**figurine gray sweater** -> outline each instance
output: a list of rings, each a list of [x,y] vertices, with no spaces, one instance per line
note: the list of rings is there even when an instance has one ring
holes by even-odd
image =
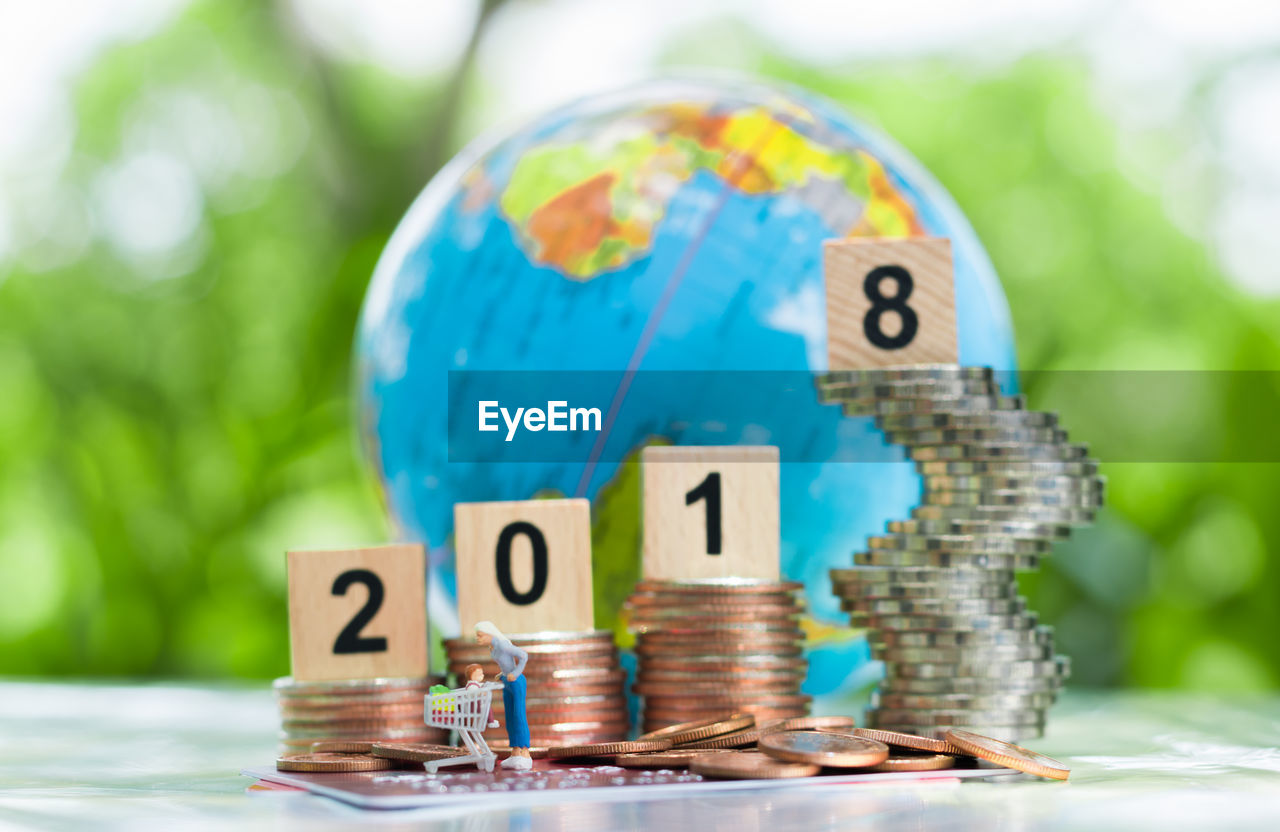
[[[504,638],[493,638],[490,646],[491,656],[498,665],[502,674],[520,676],[528,660],[528,652]]]

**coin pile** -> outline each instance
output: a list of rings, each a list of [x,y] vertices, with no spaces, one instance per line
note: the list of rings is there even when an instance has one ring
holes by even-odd
[[[1003,396],[991,368],[950,365],[916,366],[830,373],[818,379],[823,401],[842,405],[847,415],[872,415],[890,442],[904,446],[925,482],[922,500],[909,519],[889,522],[887,534],[869,537],[867,549],[854,554],[854,568],[831,570],[834,590],[855,627],[868,628],[874,657],[885,662],[885,676],[867,720],[874,727],[941,738],[949,728],[974,730],[1007,740],[1042,736],[1046,713],[1069,672],[1068,659],[1054,654],[1053,628],[1041,625],[1018,594],[1014,571],[1036,569],[1055,541],[1068,536],[1071,526],[1090,523],[1103,500],[1104,481],[1084,445],[1070,444],[1054,413],[1027,411],[1022,396]]]
[[[637,677],[632,691],[643,698],[643,731],[649,732],[679,723],[717,718],[728,711],[752,714],[758,722],[807,714],[811,697],[799,691],[808,667],[802,654],[804,635],[798,624],[803,605],[798,596],[800,583],[754,580],[726,579],[684,582],[643,579],[625,604],[631,630],[636,633]]]
[[[514,644],[528,652],[529,657],[523,673],[527,680],[526,713],[532,746],[536,748],[615,741],[624,739],[629,726],[625,689],[625,674],[611,632],[598,630],[583,632],[551,632],[508,636]],[[457,679],[457,687],[465,684],[462,674],[469,664],[481,664],[487,680],[497,680],[498,666],[491,658],[489,648],[471,639],[454,638],[444,640],[449,672]],[[488,744],[496,750],[507,749],[506,721],[501,691],[494,691],[491,713],[501,726],[488,729],[483,734]]]
[[[304,682],[285,677],[274,680],[273,686],[281,719],[280,749],[284,753],[310,752],[316,742],[339,741],[366,742],[385,741],[437,743],[447,740],[447,732],[424,725],[424,696],[431,685],[442,681],[437,678],[387,678]]]

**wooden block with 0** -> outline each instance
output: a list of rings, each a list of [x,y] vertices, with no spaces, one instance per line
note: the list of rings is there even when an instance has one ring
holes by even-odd
[[[362,548],[287,552],[292,676],[301,681],[427,676],[426,552],[420,544],[400,544]]]
[[[954,363],[958,362],[954,278],[950,241],[944,238],[868,239],[830,240],[823,246],[828,336],[828,368],[832,371],[907,364]]]
[[[583,499],[539,500],[456,504],[454,508],[458,606],[462,637],[472,637],[476,621],[490,620],[507,635],[552,631],[580,632],[594,629],[590,515],[589,501]]]
[[[648,579],[691,580],[733,577],[772,580],[779,579],[779,539],[780,529],[779,484],[780,469],[778,448],[767,446],[684,447],[676,446],[652,446],[642,450],[643,506],[643,574]]]

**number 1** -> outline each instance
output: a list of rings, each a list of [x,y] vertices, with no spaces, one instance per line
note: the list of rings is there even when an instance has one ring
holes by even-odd
[[[699,485],[686,494],[686,505],[692,505],[701,500],[705,499],[707,550],[707,555],[718,555],[722,554],[721,479],[719,472],[711,472]]]

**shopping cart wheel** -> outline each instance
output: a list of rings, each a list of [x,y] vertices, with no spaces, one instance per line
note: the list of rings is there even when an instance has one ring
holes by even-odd
[[[486,757],[481,762],[484,772],[490,773],[494,770],[495,764],[495,757]]]

